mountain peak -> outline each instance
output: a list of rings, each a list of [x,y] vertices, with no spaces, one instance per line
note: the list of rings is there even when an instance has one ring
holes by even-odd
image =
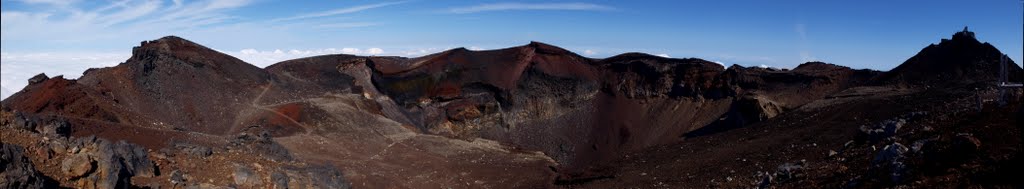
[[[205,65],[219,67],[225,64],[232,64],[228,67],[255,67],[239,59],[183,38],[171,35],[163,37],[156,40],[146,41],[142,41],[139,46],[133,47],[132,55],[128,62],[143,61],[161,57],[166,58],[170,57],[197,65]]]
[[[966,26],[964,30],[956,32],[951,39],[942,39],[941,43],[929,45],[897,67],[881,76],[878,80],[884,83],[921,84],[935,85],[940,84],[964,84],[983,81],[993,81],[999,70],[1000,58],[1004,55],[999,50],[990,44],[981,42],[976,37]],[[1011,74],[1015,75],[1021,71],[1019,67],[1011,66]],[[1011,81],[1016,81],[1018,77],[1011,77]],[[1010,59],[1009,64],[1015,64]]]
[[[975,39],[975,33],[970,31],[969,31],[967,26],[965,26],[963,30],[954,34],[953,37],[954,39],[961,38],[968,38]]]
[[[138,48],[149,49],[154,49],[162,51],[192,50],[203,49],[208,50],[212,50],[196,43],[180,37],[171,35],[160,38],[156,40],[146,41],[142,41],[138,47]]]
[[[534,48],[536,52],[546,54],[574,54],[572,52],[557,46],[552,45],[545,43],[536,41],[532,41],[527,45],[524,47],[529,47]]]
[[[963,30],[958,32],[954,33],[950,39],[942,39],[938,45],[947,46],[957,46],[964,45],[979,46],[983,44],[983,43],[979,41],[976,37],[975,33],[971,31],[965,26]]]

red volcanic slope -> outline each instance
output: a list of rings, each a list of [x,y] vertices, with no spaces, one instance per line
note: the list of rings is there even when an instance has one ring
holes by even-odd
[[[725,69],[718,64],[698,59],[672,59],[637,53],[629,53],[604,59],[589,59],[551,45],[535,42],[523,46],[487,51],[472,51],[462,48],[416,58],[333,55],[288,61],[260,69],[234,58],[180,38],[171,36],[147,42],[133,49],[133,57],[115,67],[88,70],[81,79],[66,81],[61,88],[34,85],[4,102],[5,106],[40,113],[87,119],[105,119],[111,122],[154,128],[174,129],[219,135],[229,134],[251,125],[262,125],[276,136],[287,136],[311,131],[300,123],[306,121],[315,122],[318,118],[303,119],[307,106],[297,104],[326,95],[361,94],[377,101],[369,111],[415,128],[422,132],[460,138],[485,138],[524,148],[542,150],[569,168],[590,164],[623,152],[677,140],[682,135],[710,124],[731,109],[736,96],[745,93],[756,93],[784,103],[784,107],[794,107],[836,91],[860,83],[851,69],[822,63],[799,67],[792,71],[771,71],[741,68]],[[786,100],[788,91],[812,91],[796,100]],[[69,109],[38,109],[41,103],[57,103]],[[71,91],[46,92],[66,88],[88,91],[84,93]],[[67,98],[88,100],[76,103],[60,101]],[[80,111],[84,109],[99,109],[104,111]],[[20,99],[34,99],[35,104]],[[48,96],[36,93],[56,93]]]
[[[640,53],[628,53],[604,59],[590,59],[551,45],[535,42],[523,46],[487,51],[473,51],[461,48],[416,58],[330,55],[291,60],[260,69],[235,58],[180,38],[172,36],[142,43],[127,61],[114,67],[87,70],[79,80],[55,78],[33,84],[2,102],[4,107],[23,112],[84,120],[75,134],[88,135],[91,127],[132,128],[158,132],[197,133],[214,136],[227,136],[249,128],[259,128],[294,145],[309,143],[294,136],[321,137],[329,133],[372,137],[362,142],[391,148],[411,135],[421,138],[415,141],[457,146],[455,140],[487,139],[500,142],[499,147],[488,146],[483,154],[522,153],[491,149],[509,147],[540,151],[558,163],[556,169],[567,180],[587,174],[584,168],[616,159],[622,154],[697,136],[737,128],[770,118],[850,88],[872,84],[929,84],[947,81],[987,81],[998,50],[957,33],[952,39],[930,47],[891,72],[860,70],[819,62],[806,63],[790,70],[722,66],[705,60],[664,58]],[[106,136],[159,146],[160,141],[113,135]],[[402,152],[413,154],[428,145]],[[421,136],[445,135],[445,140]],[[1018,80],[1020,68],[1010,70]],[[378,124],[356,126],[352,123]]]

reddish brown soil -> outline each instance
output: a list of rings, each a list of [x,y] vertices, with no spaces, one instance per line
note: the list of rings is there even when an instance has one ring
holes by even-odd
[[[261,69],[219,52],[174,36],[146,42],[133,49],[133,57],[118,66],[88,70],[81,79],[52,78],[32,85],[2,102],[3,109],[51,119],[67,119],[74,137],[94,136],[140,144],[155,151],[186,143],[215,148],[212,158],[192,159],[180,155],[153,161],[209,179],[205,184],[228,185],[228,171],[238,163],[280,168],[320,164],[339,169],[354,186],[372,188],[538,188],[561,187],[630,188],[748,188],[760,185],[764,173],[775,174],[783,163],[802,166],[797,177],[770,181],[769,186],[825,188],[854,187],[1020,186],[1018,182],[1001,175],[1019,175],[1020,130],[1012,112],[1020,112],[1019,100],[1003,108],[985,108],[981,114],[969,111],[976,88],[993,100],[989,74],[999,51],[976,40],[958,36],[928,48],[890,72],[860,70],[819,62],[808,62],[791,70],[734,66],[726,68],[706,60],[665,58],[633,52],[602,59],[588,59],[561,48],[537,42],[505,49],[473,51],[461,48],[416,58],[328,55],[286,61]],[[908,170],[902,180],[889,181],[886,170],[872,161],[881,147],[898,142],[904,145],[935,137],[926,149],[901,159]],[[880,141],[866,141],[861,127],[920,111],[929,114],[906,124],[898,134]],[[268,149],[256,148],[241,152],[221,149],[238,143],[236,136],[267,135]],[[4,127],[4,142],[38,146],[37,135]],[[45,174],[54,174],[55,160],[33,160]],[[140,178],[139,183],[162,183],[169,178],[163,175],[152,178]],[[957,156],[955,161],[935,160],[936,154]],[[1011,80],[1019,81],[1020,67],[1013,67]],[[294,161],[278,161],[277,156],[295,157]],[[842,152],[828,156],[830,150]]]

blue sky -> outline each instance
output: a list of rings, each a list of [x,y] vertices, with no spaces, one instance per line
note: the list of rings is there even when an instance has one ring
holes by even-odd
[[[887,70],[893,68],[929,44],[938,42],[967,26],[977,33],[978,39],[991,43],[1015,60],[1022,60],[1023,10],[1021,0],[961,1],[603,1],[323,1],[235,0],[172,1],[144,0],[89,1],[84,0],[2,0],[2,58],[0,62],[0,96],[5,97],[22,88],[27,78],[39,72],[76,78],[87,68],[116,65],[129,57],[131,48],[140,42],[168,35],[177,35],[240,58],[261,67],[283,60],[314,55],[339,53],[373,55],[419,56],[452,48],[491,49],[522,45],[536,40],[563,47],[589,57],[602,58],[625,52],[642,52],[673,57],[696,57],[727,64],[791,68],[803,62],[816,60],[854,67]]]

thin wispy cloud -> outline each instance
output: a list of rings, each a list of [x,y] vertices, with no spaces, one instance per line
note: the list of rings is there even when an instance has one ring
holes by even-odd
[[[389,2],[372,4],[355,6],[335,9],[326,11],[304,14],[283,18],[271,20],[271,22],[287,21],[294,20],[307,19],[325,17],[354,13],[367,10],[389,6],[401,4],[408,2],[406,1],[401,1],[397,2]]]
[[[49,6],[31,10],[11,11],[5,9],[2,13],[3,31],[1,40],[24,41],[33,43],[48,42],[86,42],[92,40],[114,39],[129,36],[137,36],[157,32],[175,31],[200,27],[215,24],[221,24],[230,21],[233,17],[224,12],[252,4],[251,0],[212,0],[184,2],[180,1],[141,0],[124,0],[97,7],[89,7],[73,1],[50,2],[39,4]]]
[[[17,0],[28,4],[46,4],[58,6],[64,6],[72,4],[78,2],[78,0]]]
[[[817,61],[817,58],[811,55],[811,53],[808,49],[808,44],[809,42],[807,32],[807,28],[805,24],[799,23],[794,26],[794,30],[798,36],[798,40],[799,49],[798,53],[802,62]]]
[[[483,4],[465,7],[461,7],[449,8],[448,13],[460,14],[477,13],[481,12],[500,11],[527,10],[560,10],[583,11],[607,11],[614,10],[614,8],[608,6],[588,3],[495,3],[491,4]]]
[[[344,23],[333,23],[321,24],[316,26],[317,28],[326,29],[337,29],[354,28],[367,27],[372,26],[379,25],[378,23],[366,22],[346,22]]]

